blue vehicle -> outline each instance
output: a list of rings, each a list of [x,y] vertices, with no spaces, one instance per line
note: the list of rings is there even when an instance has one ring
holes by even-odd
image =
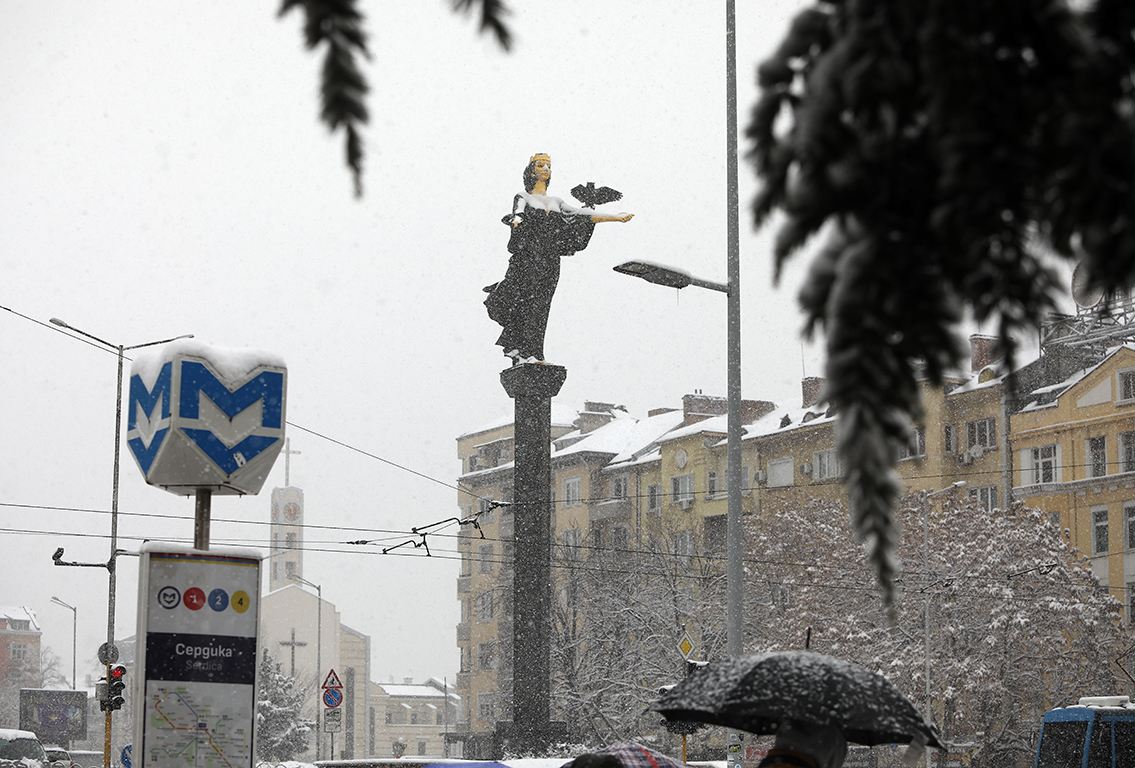
[[[1100,697],[1082,697],[1077,705],[1054,709],[1045,713],[1037,755],[1036,768],[1135,768],[1135,706],[1127,696],[1104,696]]]

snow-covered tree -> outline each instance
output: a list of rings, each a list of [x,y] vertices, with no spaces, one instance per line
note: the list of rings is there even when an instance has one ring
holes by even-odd
[[[985,732],[977,766],[1031,765],[1040,719],[1047,708],[1074,702],[1079,696],[1115,693],[1121,689],[1114,659],[1126,644],[1118,618],[1119,604],[1102,589],[1082,555],[1070,549],[1042,512],[1022,507],[986,512],[980,505],[955,497],[927,499],[912,493],[900,502],[896,523],[900,526],[897,625],[889,625],[863,549],[854,541],[844,507],[819,500],[800,507],[776,508],[771,516],[747,519],[746,594],[746,652],[804,648],[810,634],[810,649],[857,662],[886,676],[924,712],[926,707],[926,658],[930,659],[930,690],[935,720],[946,738],[961,740]],[[929,645],[925,628],[928,599],[930,622]]]
[[[292,760],[300,753],[306,750],[308,734],[312,732],[314,723],[300,715],[305,694],[294,678],[282,673],[280,664],[276,663],[268,650],[264,650],[260,666],[260,673],[256,720],[256,748],[260,760],[276,763]]]
[[[755,222],[780,221],[775,250],[778,266],[819,232],[827,241],[816,251],[800,297],[809,330],[822,326],[827,342],[827,399],[840,411],[840,447],[856,533],[874,539],[872,558],[887,600],[892,596],[892,511],[902,489],[891,468],[920,408],[915,374],[923,370],[934,382],[964,361],[966,351],[955,331],[964,313],[995,323],[1011,364],[1014,332],[1034,329],[1054,306],[1060,287],[1032,241],[1041,237],[1048,252],[1082,260],[1093,283],[1108,290],[1126,289],[1135,277],[1135,6],[1130,0],[956,0],[916,2],[889,0],[819,0],[799,13],[777,51],[757,68],[761,91],[748,131],[761,188],[754,202]]]
[[[647,520],[642,543],[611,546],[609,541],[576,548],[557,547],[555,575],[557,592],[553,613],[553,704],[557,719],[567,721],[570,733],[595,747],[658,730],[659,717],[644,711],[657,697],[659,686],[678,682],[685,667],[677,646],[685,630],[695,639],[698,658],[719,656],[724,646],[724,559],[704,554],[693,520]]]

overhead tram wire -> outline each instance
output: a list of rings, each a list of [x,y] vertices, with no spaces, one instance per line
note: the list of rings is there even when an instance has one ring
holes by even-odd
[[[662,568],[645,571],[640,567],[615,568],[608,566],[591,566],[587,560],[574,563],[573,567],[577,572],[634,575],[666,575],[686,581],[711,581],[723,579],[724,573],[707,575],[692,573],[676,573]],[[784,579],[756,578],[748,582],[772,586],[844,591],[868,592],[879,593],[875,584],[803,581]],[[981,581],[993,585],[1020,584],[1018,572],[1001,577],[980,577],[964,574],[947,576],[952,581]],[[8,533],[24,535],[55,536],[69,536],[81,538],[106,538],[106,534],[80,534],[58,531],[40,531],[0,528],[0,535]],[[1032,596],[1015,594],[1003,599],[1010,603],[1052,603],[1066,598],[1047,595]],[[328,549],[304,546],[302,550],[306,552],[386,556],[382,553],[347,549]],[[432,559],[460,561],[462,557],[458,551],[446,550],[438,554],[431,554]],[[746,559],[747,564],[757,563],[809,567],[813,564]],[[955,590],[952,594],[959,597],[988,597],[987,593],[968,590]],[[217,542],[232,545],[245,545],[252,540],[232,539],[221,539]],[[637,551],[653,555],[687,558],[691,556],[668,553],[649,553],[643,549]],[[121,536],[120,539],[144,542],[149,538],[140,536]],[[385,553],[391,556],[416,557],[412,552],[391,552]],[[192,537],[170,537],[173,542],[192,543]],[[1135,592],[1135,587],[1112,587],[1110,591]],[[909,594],[921,594],[924,590],[920,584],[918,588],[902,591]],[[490,562],[506,566],[510,561],[494,558]],[[566,567],[561,563],[553,563],[553,569],[561,570]],[[473,558],[474,564],[483,558]],[[127,556],[138,553],[126,552]]]

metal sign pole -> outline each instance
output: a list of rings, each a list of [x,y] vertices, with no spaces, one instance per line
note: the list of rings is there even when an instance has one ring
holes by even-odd
[[[210,532],[211,500],[212,491],[205,488],[196,489],[195,505],[194,548],[205,551],[209,550]]]

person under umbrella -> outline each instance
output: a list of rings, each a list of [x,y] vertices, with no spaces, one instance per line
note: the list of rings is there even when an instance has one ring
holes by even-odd
[[[779,725],[773,747],[759,764],[757,768],[838,768],[843,765],[847,752],[847,742],[841,730],[835,725],[820,726],[797,721],[785,720]]]
[[[668,720],[700,722],[733,728],[757,734],[776,734],[780,760],[765,765],[802,765],[806,768],[826,768],[843,764],[847,741],[868,745],[895,743],[910,743],[903,762],[912,766],[929,746],[942,748],[935,728],[925,720],[910,701],[881,675],[846,661],[808,651],[791,651],[736,658],[709,664],[662,695],[650,709],[661,712]],[[812,761],[793,764],[792,759]]]

